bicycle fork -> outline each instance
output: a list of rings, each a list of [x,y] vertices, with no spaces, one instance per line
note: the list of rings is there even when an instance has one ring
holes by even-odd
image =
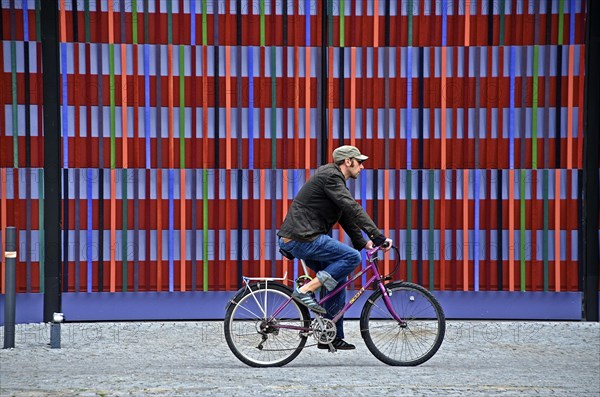
[[[393,308],[392,303],[390,298],[392,291],[387,289],[382,282],[378,283],[383,299],[385,305],[392,316],[399,324],[403,328],[407,326],[407,322],[400,318],[400,317]]]

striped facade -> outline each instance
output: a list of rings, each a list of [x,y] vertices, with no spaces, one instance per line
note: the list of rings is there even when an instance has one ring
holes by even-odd
[[[581,219],[586,0],[423,0],[237,1],[233,0],[125,1],[61,0],[60,11],[61,109],[63,211],[63,289],[70,292],[227,291],[238,289],[241,275],[268,276],[297,275],[299,265],[280,258],[274,236],[296,192],[318,166],[329,161],[332,149],[342,144],[354,144],[370,157],[360,178],[348,187],[382,230],[400,246],[401,277],[435,290],[468,291],[581,291]],[[0,121],[0,228],[16,225],[19,232],[18,292],[43,292],[43,150],[40,0],[2,1],[2,83]],[[393,263],[386,259],[382,270],[388,272]],[[336,227],[334,237],[347,239]]]

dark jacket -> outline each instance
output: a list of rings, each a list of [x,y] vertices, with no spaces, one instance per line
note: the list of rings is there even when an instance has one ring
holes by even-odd
[[[385,238],[368,215],[352,196],[346,186],[344,175],[336,164],[328,164],[320,167],[310,179],[302,187],[293,201],[278,234],[281,237],[299,241],[307,242],[315,240],[319,235],[327,234],[338,221],[350,238],[354,247],[359,250],[365,246],[366,242],[361,233],[362,229],[372,241],[382,243]]]

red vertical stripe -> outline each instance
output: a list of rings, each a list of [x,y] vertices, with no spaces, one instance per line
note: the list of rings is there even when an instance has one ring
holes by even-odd
[[[121,69],[121,91],[122,95],[121,99],[122,105],[122,152],[123,160],[122,167],[126,169],[129,167],[128,164],[128,115],[127,107],[128,105],[127,97],[128,93],[127,84],[127,59],[126,46],[124,43],[120,45],[121,47],[121,58],[122,62]],[[76,61],[78,58],[76,55],[75,57]],[[77,61],[74,63],[78,63]]]
[[[117,248],[116,231],[116,170],[111,168],[110,173],[111,182],[110,180],[111,187],[110,212],[110,223],[111,227],[110,234],[111,238],[110,239],[110,292],[116,292],[116,252]]]
[[[288,171],[284,169],[282,172],[282,219],[284,219],[287,214],[288,208]],[[289,272],[289,261],[285,258],[283,258],[283,273],[286,274]],[[288,281],[289,277],[286,277],[285,283],[289,285]],[[277,224],[278,229],[282,224]],[[274,237],[276,240],[277,238],[275,235]]]
[[[157,241],[156,247],[157,257],[157,272],[156,276],[157,280],[157,290],[159,293],[162,289],[162,245],[162,191],[162,169],[156,169],[156,195],[157,237],[156,241]]]
[[[332,162],[332,152],[334,148],[333,139],[333,117],[334,109],[333,105],[334,99],[334,89],[333,91],[334,83],[334,70],[333,66],[334,62],[334,51],[333,47],[329,47],[328,50],[328,79],[327,83],[328,89],[328,145],[329,152],[328,155],[327,162]],[[343,131],[338,131],[341,137],[343,135]],[[339,48],[340,52],[344,50],[343,48]],[[341,75],[340,78],[344,78]]]
[[[306,53],[305,74],[305,152],[304,156],[305,162],[305,168],[308,177],[308,172],[312,163],[310,146],[311,140],[310,134],[311,120],[311,73],[311,47],[305,47],[304,49]]]
[[[583,133],[584,135],[583,126],[584,104],[584,95],[585,87],[584,89],[585,75],[585,51],[586,47],[582,45],[579,45],[580,51],[578,86],[578,110],[577,139],[577,168],[582,169],[583,155]]]
[[[469,187],[468,174],[469,170],[465,169],[463,172],[463,290],[468,292],[469,288],[469,239],[468,235],[469,229],[469,195],[468,197]]]
[[[225,147],[226,153],[225,152],[226,162],[226,169],[230,171],[232,167],[231,138],[231,97],[232,93],[231,82],[231,73],[230,68],[231,56],[230,58],[231,47],[227,46],[225,48],[225,84],[226,120],[226,149]],[[229,195],[226,199],[229,200]]]
[[[515,215],[514,200],[514,192],[515,174],[513,169],[509,169],[509,178],[507,183],[509,184],[509,237],[508,241],[509,259],[509,291],[514,291],[515,285],[515,272],[514,253],[517,248],[515,245],[514,230]]]
[[[231,169],[232,165],[231,124],[231,97],[232,93],[231,82],[231,47],[225,46],[225,71],[226,75],[225,82],[225,87],[226,117],[225,124],[226,142],[225,155],[226,159],[225,202],[225,282],[224,290],[229,290],[231,287],[231,269],[232,265],[231,260],[231,207]],[[242,134],[241,131],[237,133]]]
[[[568,83],[567,116],[567,169],[573,169],[573,94],[573,85],[574,51],[574,45],[569,45],[568,56]]]
[[[555,226],[554,244],[555,280],[555,291],[560,293],[561,289],[561,266],[560,257],[561,253],[560,246],[561,238],[560,234],[561,230],[561,207],[560,191],[561,177],[561,170],[556,168],[555,173],[555,212],[554,216]]]

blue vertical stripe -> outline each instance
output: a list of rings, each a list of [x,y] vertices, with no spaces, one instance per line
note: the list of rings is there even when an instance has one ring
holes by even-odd
[[[305,0],[305,30],[306,34],[305,41],[306,50],[309,51],[310,49],[310,18],[311,14],[310,9],[310,2],[309,0]]]
[[[28,10],[28,1],[23,1],[22,3],[23,9],[23,13],[24,37],[24,41],[29,41],[29,31]],[[41,37],[36,40],[41,41]]]
[[[151,169],[151,163],[150,124],[150,89],[149,60],[149,53],[150,49],[148,44],[144,44],[144,74],[145,104],[144,113],[145,140],[146,152],[145,151],[146,159],[146,169]]]
[[[174,170],[169,168],[168,173],[168,252],[169,274],[169,291],[172,292],[174,291]],[[157,187],[158,190],[161,187]],[[184,256],[184,253],[180,254]]]
[[[62,89],[62,122],[63,144],[63,167],[68,169],[68,99],[67,93],[68,95],[67,62],[67,47],[65,42],[61,42],[61,65],[62,83],[61,81]]]
[[[248,47],[248,68],[249,90],[249,97],[248,120],[248,128],[249,150],[249,169],[254,169],[254,77],[253,64],[254,60],[253,47]]]
[[[191,0],[190,4],[191,20],[191,29],[190,33],[191,39],[190,44],[193,46],[197,45],[196,44],[196,2],[195,0]],[[193,63],[196,60],[192,60]]]
[[[447,4],[447,0],[442,0],[442,46],[445,47],[447,42],[447,9],[448,5]],[[444,73],[444,71],[441,72]]]
[[[570,23],[569,30],[570,28],[569,39],[569,44],[571,45],[575,44],[575,30],[574,32],[576,22],[575,21],[575,0],[570,0],[569,5],[570,19]]]
[[[509,114],[509,127],[508,125],[509,133],[509,168],[514,170],[514,130],[515,114],[514,116],[515,108],[515,67],[516,47],[511,45],[510,50],[510,56],[509,75],[510,79],[509,90],[509,99],[510,103]]]

